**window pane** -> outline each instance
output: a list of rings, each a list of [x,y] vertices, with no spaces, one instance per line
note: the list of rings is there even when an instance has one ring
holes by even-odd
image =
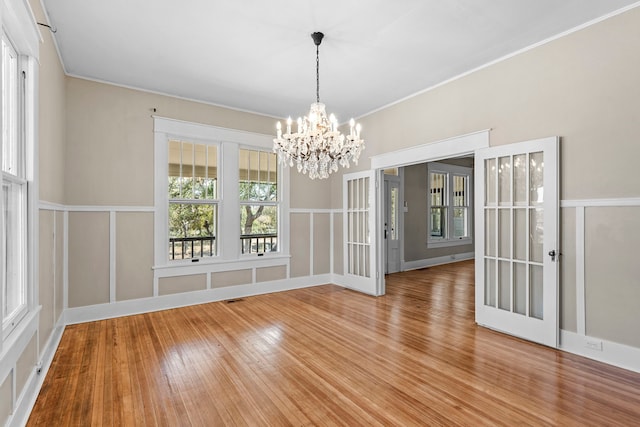
[[[2,218],[4,242],[2,265],[2,283],[3,303],[2,312],[4,321],[14,315],[25,303],[25,283],[23,274],[24,246],[24,194],[27,187],[23,184],[3,183],[3,201]]]
[[[217,199],[217,146],[205,144],[195,144],[190,142],[176,141],[169,141],[169,150],[168,154],[169,166],[169,178],[168,187],[170,199]]]
[[[2,123],[0,127],[2,128],[2,171],[16,176],[20,176],[19,165],[19,155],[18,124],[18,89],[19,85],[18,80],[17,54],[11,45],[2,37]]]
[[[276,206],[254,205],[241,205],[240,218],[241,216],[241,233],[242,253],[255,253],[272,252],[277,251],[278,210]]]
[[[446,188],[447,174],[443,173],[439,173],[435,172],[430,174],[430,186],[431,206],[441,206],[446,204]]]
[[[453,230],[452,230],[454,238],[462,238],[468,236],[467,223],[468,225],[467,216],[467,208],[457,207],[453,209],[454,216],[453,219]]]
[[[241,149],[239,152],[239,158],[240,200],[245,201],[277,201],[277,176],[276,157],[275,153],[257,151],[253,150]]]
[[[439,208],[431,208],[431,213],[430,236],[433,237],[444,238],[446,231],[446,223],[445,225],[446,217],[446,208],[437,207]]]
[[[469,176],[455,175],[453,177],[453,206],[468,206],[467,200],[468,178]]]
[[[217,204],[174,203],[169,203],[169,259],[183,259],[199,257],[216,256],[216,242],[215,237],[217,233]]]

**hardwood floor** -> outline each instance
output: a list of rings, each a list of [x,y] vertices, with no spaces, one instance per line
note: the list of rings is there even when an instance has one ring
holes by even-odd
[[[112,425],[249,425],[254,426],[305,425],[464,425],[469,426],[492,425],[640,425],[640,375],[480,328],[474,324],[473,261],[388,276],[386,296],[374,298],[331,285],[215,303],[77,325],[68,326],[27,425]]]

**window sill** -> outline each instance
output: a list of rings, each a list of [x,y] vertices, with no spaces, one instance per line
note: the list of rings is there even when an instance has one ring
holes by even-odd
[[[427,248],[438,248],[447,247],[460,246],[469,245],[473,244],[473,239],[469,238],[460,238],[462,239],[440,240],[431,240],[427,241]]]
[[[172,262],[162,265],[158,265],[151,267],[158,275],[167,275],[196,274],[213,272],[239,270],[257,267],[267,267],[288,264],[291,256],[287,254],[279,254],[281,253],[261,256],[253,255],[244,255],[237,259],[206,259],[200,258],[199,262],[192,262],[189,260]]]

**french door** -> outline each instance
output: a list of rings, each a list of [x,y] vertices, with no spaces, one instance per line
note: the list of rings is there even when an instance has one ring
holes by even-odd
[[[343,219],[344,245],[343,249],[344,263],[344,274],[345,286],[372,295],[380,295],[384,293],[383,288],[379,279],[377,250],[376,249],[377,230],[375,221],[378,204],[378,196],[375,171],[365,171],[356,173],[347,174],[343,175]]]
[[[476,322],[481,325],[553,347],[558,344],[558,138],[552,137],[543,139],[481,149],[476,152],[475,165],[476,277]]]

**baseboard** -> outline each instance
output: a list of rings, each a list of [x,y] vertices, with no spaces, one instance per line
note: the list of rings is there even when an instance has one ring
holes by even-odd
[[[26,383],[20,396],[18,397],[15,411],[7,422],[7,426],[24,426],[27,422],[52,362],[54,356],[59,344],[64,330],[64,326],[60,326],[59,322],[52,332],[44,348],[41,352],[40,360],[31,373]]]
[[[560,349],[564,351],[632,371],[640,373],[640,348],[633,347],[597,338],[580,335],[572,331],[560,330]],[[587,346],[588,341],[593,347]]]
[[[75,308],[69,308],[65,310],[64,315],[65,324],[74,324],[157,311],[224,300],[297,289],[331,283],[331,274],[310,276],[249,284],[167,295],[115,302]]]
[[[465,253],[455,254],[419,260],[411,261],[403,261],[401,267],[402,271],[406,271],[413,270],[456,262],[475,258],[475,252],[469,252]]]

